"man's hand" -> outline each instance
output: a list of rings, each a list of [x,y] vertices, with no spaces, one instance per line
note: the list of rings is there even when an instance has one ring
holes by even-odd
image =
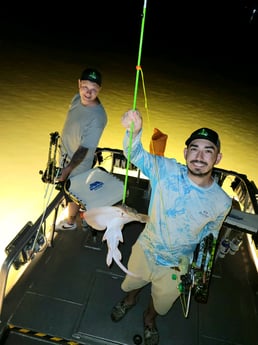
[[[134,123],[133,130],[133,135],[135,136],[138,134],[142,127],[142,117],[139,111],[137,110],[129,110],[122,116],[122,120],[121,120],[123,127],[124,127],[129,131],[131,130],[131,126],[132,122]]]
[[[66,167],[62,169],[61,175],[56,179],[58,181],[56,182],[61,182],[65,181],[73,170],[74,169],[82,162],[86,155],[89,149],[82,146],[79,146],[77,150],[75,152],[70,162]]]
[[[66,181],[66,180],[68,177],[72,169],[69,166],[68,164],[68,166],[62,169],[61,174],[61,175],[57,177],[55,181],[58,182],[62,182]]]

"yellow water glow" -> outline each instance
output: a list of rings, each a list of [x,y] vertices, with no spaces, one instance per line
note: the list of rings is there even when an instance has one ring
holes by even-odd
[[[50,133],[56,131],[61,132],[62,127],[70,101],[77,89],[77,77],[85,66],[92,64],[93,58],[87,54],[78,56],[68,56],[61,52],[52,57],[44,51],[31,53],[24,50],[15,53],[6,51],[1,57],[0,71],[1,75],[0,88],[1,93],[0,106],[0,125],[1,167],[0,171],[1,191],[0,207],[1,211],[0,228],[0,263],[5,259],[4,248],[30,219],[33,223],[42,214],[48,202],[49,193],[46,198],[46,185],[41,180],[40,170],[44,170],[47,162]],[[255,90],[250,86],[234,83],[218,76],[201,74],[185,69],[182,78],[180,74],[180,68],[169,62],[160,64],[155,61],[152,66],[148,60],[145,74],[145,82],[147,95],[148,113],[141,85],[138,92],[137,106],[142,112],[144,121],[143,143],[147,150],[154,126],[169,135],[165,155],[170,157],[174,157],[183,163],[183,150],[185,140],[191,132],[200,127],[210,127],[219,132],[221,138],[223,157],[220,167],[246,174],[258,184],[257,154],[258,140],[258,109]],[[122,148],[122,142],[124,131],[120,123],[121,115],[127,110],[131,108],[133,103],[134,69],[135,62],[124,56],[103,56],[95,58],[102,72],[104,80],[100,98],[107,111],[108,117],[108,124],[99,144],[100,147]],[[57,192],[53,189],[51,197]],[[157,76],[157,65],[160,69]]]

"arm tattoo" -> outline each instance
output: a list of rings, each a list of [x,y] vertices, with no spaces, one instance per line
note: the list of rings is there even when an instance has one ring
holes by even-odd
[[[73,169],[79,165],[82,161],[86,155],[88,151],[88,148],[87,148],[80,146],[76,151],[73,156],[69,164],[69,166]]]

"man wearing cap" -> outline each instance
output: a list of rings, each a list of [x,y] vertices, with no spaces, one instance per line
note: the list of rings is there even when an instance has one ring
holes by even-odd
[[[72,177],[82,173],[92,168],[96,148],[97,148],[100,138],[107,123],[107,116],[105,110],[98,97],[102,83],[102,78],[100,72],[93,68],[87,68],[82,73],[78,83],[79,92],[73,98],[71,102],[61,136],[61,158],[60,163],[63,168],[58,181],[65,181],[68,177]],[[76,217],[80,207],[75,203],[69,200],[68,205],[68,215],[67,219],[63,221],[56,226],[56,230],[72,230],[76,229]]]
[[[156,323],[156,317],[167,313],[180,295],[178,287],[180,276],[186,262],[191,262],[196,245],[211,232],[216,239],[224,219],[230,211],[232,200],[213,179],[212,174],[213,167],[220,162],[222,155],[220,151],[220,142],[218,134],[210,128],[202,128],[194,131],[185,143],[184,154],[186,164],[181,164],[173,158],[168,158],[151,154],[143,148],[141,141],[142,127],[142,118],[139,111],[131,110],[122,115],[122,125],[127,129],[124,139],[124,152],[127,157],[130,138],[130,133],[132,129],[131,162],[137,167],[149,178],[151,186],[151,194],[148,212],[150,219],[134,245],[128,264],[128,269],[141,277],[137,278],[127,275],[121,285],[122,290],[127,293],[124,298],[113,307],[111,314],[112,320],[116,322],[121,320],[137,301],[138,292],[146,285],[151,283],[151,296],[149,304],[144,313],[144,337],[145,345],[155,345],[159,343],[159,334]],[[178,277],[174,281],[171,276]]]

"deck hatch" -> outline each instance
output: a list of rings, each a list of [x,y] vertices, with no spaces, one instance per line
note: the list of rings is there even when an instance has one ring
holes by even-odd
[[[32,331],[36,331],[40,330],[41,333],[44,333],[50,336],[58,336],[65,339],[69,339],[74,327],[74,326],[82,307],[80,304],[65,300],[29,292],[26,292],[23,299],[21,301],[12,317],[10,318],[9,323],[18,328],[24,328]]]
[[[113,323],[110,317],[110,312],[114,304],[122,298],[123,294],[121,291],[120,286],[122,282],[123,276],[113,274],[108,272],[100,271],[96,271],[95,279],[93,283],[88,302],[79,321],[76,331],[73,335],[74,338],[81,342],[85,340],[87,344],[132,344],[132,339],[135,334],[142,334],[142,310],[145,305],[147,296],[143,294],[140,301],[134,308],[140,310],[137,312],[127,314],[125,318],[118,323]]]

